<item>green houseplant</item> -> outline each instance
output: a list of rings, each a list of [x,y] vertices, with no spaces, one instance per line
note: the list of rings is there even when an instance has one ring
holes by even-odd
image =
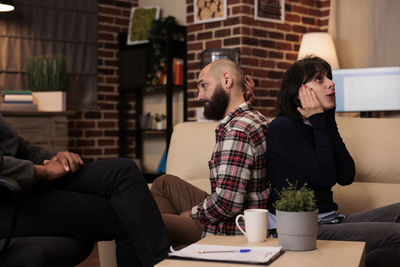
[[[159,130],[166,128],[164,127],[164,123],[166,118],[166,116],[167,115],[163,114],[156,113],[154,118],[156,123],[156,128]]]
[[[160,74],[165,73],[166,63],[166,59],[165,57],[167,46],[168,31],[172,29],[177,25],[178,25],[176,20],[173,16],[169,16],[162,20],[153,20],[151,27],[149,31],[149,40],[150,46],[148,56],[148,60],[146,82],[146,91],[153,91],[154,89],[152,86],[159,84]]]
[[[312,189],[308,188],[306,183],[300,188],[298,188],[298,183],[293,184],[286,180],[288,186],[283,188],[279,195],[280,199],[275,202],[277,226],[279,244],[285,249],[290,250],[311,250],[316,248],[316,240],[318,228],[318,211],[314,197],[314,193]]]
[[[35,56],[28,59],[28,82],[29,88],[33,93],[33,95],[37,102],[39,111],[64,111],[66,108],[66,82],[67,78],[65,57],[60,55],[54,56]]]

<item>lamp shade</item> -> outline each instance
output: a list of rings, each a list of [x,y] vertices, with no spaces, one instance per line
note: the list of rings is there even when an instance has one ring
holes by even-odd
[[[329,33],[321,32],[314,32],[310,33],[304,33],[299,50],[298,59],[302,59],[304,57],[308,55],[314,55],[319,57],[325,60],[330,64],[332,69],[339,69],[339,64],[334,43],[332,38]]]
[[[13,11],[15,9],[14,4],[12,0],[0,0],[0,12],[6,12]]]

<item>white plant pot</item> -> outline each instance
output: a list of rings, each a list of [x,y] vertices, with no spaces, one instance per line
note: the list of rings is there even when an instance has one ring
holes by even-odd
[[[34,96],[34,101],[37,105],[38,107],[38,111],[65,111],[66,109],[66,94],[65,92],[57,91],[47,91],[45,92],[32,92],[33,98]]]
[[[287,250],[312,250],[316,248],[316,244],[318,228],[318,211],[304,212],[288,212],[276,210],[277,227],[278,239],[280,246]]]
[[[161,130],[165,128],[164,125],[164,121],[158,121],[160,122],[156,122],[156,129]]]

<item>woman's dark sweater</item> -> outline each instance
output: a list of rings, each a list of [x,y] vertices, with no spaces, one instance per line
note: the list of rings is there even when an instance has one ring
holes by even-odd
[[[353,159],[347,150],[339,134],[336,123],[334,109],[323,113],[314,114],[308,118],[312,126],[306,124],[302,121],[295,120],[286,116],[279,116],[271,122],[267,135],[267,146],[268,174],[272,184],[272,188],[268,203],[268,208],[270,212],[275,213],[273,206],[274,202],[279,199],[277,192],[280,192],[282,188],[287,186],[286,179],[294,184],[297,179],[299,188],[306,182],[310,188],[314,190],[315,197],[319,213],[323,213],[333,211],[338,209],[337,204],[333,200],[331,188],[337,183],[341,185],[346,185],[350,184],[354,181],[355,171],[355,167]]]

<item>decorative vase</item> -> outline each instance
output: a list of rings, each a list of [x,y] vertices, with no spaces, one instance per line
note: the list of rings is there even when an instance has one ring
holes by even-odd
[[[32,92],[32,94],[36,103],[38,107],[38,111],[45,111],[58,112],[65,111],[66,109],[66,93],[61,91],[45,91],[41,92]]]
[[[279,245],[288,250],[312,250],[316,248],[316,244],[318,228],[318,211],[302,212],[289,212],[276,210],[277,228]]]

